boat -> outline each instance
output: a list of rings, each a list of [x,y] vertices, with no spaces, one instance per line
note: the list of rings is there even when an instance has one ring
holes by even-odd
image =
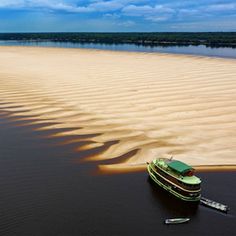
[[[199,202],[201,197],[201,182],[200,178],[196,177],[194,174],[194,169],[190,166],[180,161],[171,159],[163,158],[158,158],[147,164],[147,168],[149,175],[154,182],[158,185],[172,194],[176,197],[182,200],[186,201]]]
[[[227,213],[229,211],[229,207],[228,206],[214,201],[203,197],[200,199],[200,203],[205,206],[218,210],[222,212]]]
[[[188,222],[190,219],[191,218],[175,218],[171,219],[167,219],[163,222],[166,224],[179,224]]]

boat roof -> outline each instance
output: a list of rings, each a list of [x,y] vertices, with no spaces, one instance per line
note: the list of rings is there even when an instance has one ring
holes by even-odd
[[[184,173],[186,173],[186,171],[194,169],[192,167],[182,162],[175,160],[164,159],[158,158],[160,159],[153,160],[154,164],[157,164],[158,161],[158,166],[162,166],[160,167],[163,168],[167,171],[169,171],[165,169],[167,168],[169,164],[173,166],[177,164],[171,164],[169,163],[177,162],[182,164],[181,166],[185,165],[185,169],[180,169],[184,172],[180,173],[179,171],[180,167],[177,172],[175,169],[176,172],[181,174],[181,178],[180,176],[174,176],[177,178],[181,181],[187,184],[200,184],[201,182],[201,181],[198,177],[194,176],[184,176]],[[173,170],[170,166],[170,171]]]
[[[168,167],[169,167],[174,170],[182,174],[190,170],[192,170],[194,169],[190,166],[182,162],[177,160],[175,160],[167,162]]]
[[[187,184],[200,184],[201,182],[201,181],[198,177],[194,176],[185,176],[181,178],[181,181]]]

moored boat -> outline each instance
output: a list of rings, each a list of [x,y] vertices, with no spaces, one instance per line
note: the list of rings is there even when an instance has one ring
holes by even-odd
[[[218,210],[222,212],[227,213],[229,211],[229,207],[228,206],[214,201],[206,198],[202,197],[200,201],[201,204],[208,207]]]
[[[152,180],[161,187],[169,192],[178,198],[187,201],[199,201],[201,197],[201,180],[194,175],[194,169],[190,166],[180,161],[164,158],[159,158],[154,160],[150,163],[148,163],[147,169]]]
[[[179,224],[188,222],[190,219],[191,218],[175,218],[171,219],[167,219],[165,220],[165,224]]]

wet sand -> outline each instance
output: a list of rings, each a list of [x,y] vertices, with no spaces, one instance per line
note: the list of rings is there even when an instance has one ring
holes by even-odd
[[[59,130],[50,136],[65,139],[64,144],[73,144],[75,152],[86,151],[97,154],[87,156],[83,161],[95,161],[103,172],[142,170],[147,162],[159,156],[171,156],[195,166],[214,167],[227,166],[231,169],[236,167],[236,120],[236,60],[232,59],[215,58],[179,55],[102,51],[98,50],[20,47],[0,47],[0,99],[0,112],[9,112],[9,117],[19,121],[23,121],[28,125],[40,125],[34,130]]]

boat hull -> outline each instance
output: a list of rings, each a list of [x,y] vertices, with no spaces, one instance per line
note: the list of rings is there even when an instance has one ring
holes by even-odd
[[[199,202],[201,198],[201,197],[200,193],[197,197],[188,197],[181,194],[175,191],[172,187],[173,186],[168,185],[168,183],[167,182],[163,183],[157,179],[155,175],[152,172],[151,174],[150,168],[151,168],[149,164],[147,167],[147,168],[150,178],[158,185],[162,188],[164,189],[176,197],[182,200],[192,202]]]
[[[226,213],[229,211],[229,207],[226,205],[216,202],[212,200],[208,199],[202,197],[200,201],[200,205],[201,204],[203,205],[219,211]]]
[[[186,223],[191,220],[189,219],[191,218],[175,218],[173,219],[167,219],[165,220],[165,224],[179,224]]]

